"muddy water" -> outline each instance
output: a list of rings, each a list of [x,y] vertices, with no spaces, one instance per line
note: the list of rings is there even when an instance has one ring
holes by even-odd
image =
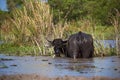
[[[120,58],[116,56],[100,58],[86,59],[79,59],[75,60],[68,58],[55,58],[42,56],[38,57],[32,57],[28,56],[22,57],[10,56],[0,55],[0,75],[7,74],[7,75],[14,74],[35,74],[47,76],[51,77],[64,76],[66,75],[71,76],[83,76],[88,77],[99,76],[103,76],[116,78],[120,78]]]

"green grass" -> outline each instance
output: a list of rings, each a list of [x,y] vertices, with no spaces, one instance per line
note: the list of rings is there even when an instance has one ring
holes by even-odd
[[[81,28],[75,27],[70,26],[69,29],[66,29],[65,33],[70,35],[71,34],[75,33],[79,31],[84,31],[82,32],[88,33],[94,35],[92,36],[96,38],[95,39],[103,40],[103,38],[106,40],[114,40],[115,36],[114,32],[114,28],[111,26],[107,28],[105,27],[107,26],[96,26],[96,28],[93,32],[89,27],[88,30],[82,30]]]
[[[33,56],[37,56],[41,55],[42,51],[41,53],[39,49],[37,46],[16,46],[12,44],[2,44],[0,48],[0,53],[2,53],[7,55],[11,55],[22,56],[29,55]],[[42,47],[41,49],[43,50]],[[50,54],[45,54],[48,55]]]
[[[26,45],[22,46],[16,46],[13,44],[7,44],[9,43],[0,45],[1,46],[0,49],[0,53],[8,55],[23,56],[29,55],[32,56],[42,56],[43,55],[52,56],[54,52],[53,53],[53,48],[48,48],[41,46],[39,49],[38,46],[30,45],[32,46],[24,46]],[[95,57],[98,56],[96,57],[100,56],[98,57],[107,56],[111,56],[116,55],[115,50],[115,48],[110,48],[110,46],[108,46],[105,48],[102,43],[101,45],[99,42],[95,42],[94,40],[94,44],[95,50],[94,55]]]
[[[54,25],[52,21],[53,16],[51,12],[50,11],[50,7],[49,5],[44,3],[40,3],[40,1],[36,2],[35,2],[31,0],[29,3],[26,1],[24,1],[24,4],[21,9],[15,9],[11,12],[12,16],[7,19],[2,23],[0,32],[1,34],[1,38],[5,43],[1,45],[0,46],[0,53],[4,53],[5,54],[22,56],[27,55],[31,55],[35,56],[42,55],[53,55],[53,50],[54,49],[50,48],[49,49],[45,47],[46,43],[46,38],[52,40],[56,38],[61,38],[65,39],[69,37],[70,35],[79,31],[83,31],[83,32],[91,34],[95,40],[114,39],[114,27],[112,26],[101,26],[100,24],[98,25],[90,20],[86,19],[81,20],[74,22],[66,22],[63,28],[61,21],[59,23]],[[102,55],[103,53],[100,52],[104,52],[104,54],[113,54],[115,52],[110,52],[110,47],[109,49],[105,49],[104,46],[98,45],[96,45],[96,55]]]
[[[23,45],[17,45],[19,44],[15,42],[14,44],[14,42],[11,44],[10,45],[8,41],[7,44],[2,44],[0,48],[0,52],[5,54],[12,55],[22,56],[27,55],[35,56],[44,55],[53,55],[54,52],[52,48],[49,48],[51,49],[45,47],[46,41],[45,43],[46,39],[45,41],[44,36],[39,37],[41,38],[41,42],[39,43],[36,41],[34,41],[34,43],[29,44],[30,42],[27,43],[26,41],[26,44],[20,43]],[[82,27],[78,27],[74,26],[74,27],[71,25],[70,24],[67,28],[66,26],[64,30],[62,29],[63,31],[62,36],[63,38],[68,38],[69,36],[70,35],[79,31],[82,31],[88,33],[93,35],[95,41],[96,40],[112,39],[114,39],[114,36],[111,35],[114,35],[113,29],[115,29],[111,26],[106,28],[105,26],[96,26],[94,31],[93,32],[89,30],[91,30],[91,26],[88,30],[87,28],[83,30],[80,28]],[[103,44],[100,44],[99,42],[94,44],[95,48],[95,56],[107,56],[116,55],[115,48],[110,48],[109,46],[106,48],[104,48]],[[54,29],[55,33],[54,37],[55,36],[53,39],[56,38],[60,37],[61,33],[60,35],[59,32],[61,29],[61,28],[57,29],[58,28]],[[66,36],[67,34],[67,37]]]
[[[114,27],[112,26],[96,26],[93,34],[94,34],[97,39],[100,39],[98,38],[102,39],[105,38],[103,39],[109,40],[114,39],[114,35],[115,37],[114,32]]]

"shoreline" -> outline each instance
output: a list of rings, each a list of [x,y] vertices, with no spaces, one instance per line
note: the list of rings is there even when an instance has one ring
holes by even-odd
[[[0,76],[0,80],[120,80],[120,78],[114,78],[99,76],[94,76],[90,78],[86,77],[72,76],[56,77],[51,78],[49,77],[35,74],[16,74],[14,75],[2,75]]]

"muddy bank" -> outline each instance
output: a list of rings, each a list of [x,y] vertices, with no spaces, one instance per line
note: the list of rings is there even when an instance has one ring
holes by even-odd
[[[98,76],[90,78],[82,77],[69,76],[59,77],[51,78],[44,76],[37,75],[33,74],[29,75],[25,74],[21,74],[17,75],[4,75],[0,76],[0,80],[120,80],[120,78],[114,78],[104,77],[100,77]]]

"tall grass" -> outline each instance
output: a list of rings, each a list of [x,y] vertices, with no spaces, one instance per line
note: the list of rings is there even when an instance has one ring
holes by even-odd
[[[45,50],[45,46],[44,46],[46,43],[45,37],[49,38],[53,37],[52,38],[58,37],[56,36],[62,37],[63,33],[64,30],[60,24],[55,26],[54,24],[53,26],[52,19],[52,14],[50,12],[50,8],[48,4],[42,3],[39,1],[30,0],[28,1],[24,0],[24,4],[23,4],[22,8],[18,9],[14,9],[14,11],[12,11],[12,17],[8,17],[10,18],[6,20],[2,25],[2,40],[3,38],[6,43],[12,43],[16,45],[17,46],[25,46],[23,45],[31,46],[35,45],[35,47],[36,45],[39,51],[37,53],[35,50],[33,46],[34,52],[35,54],[38,53],[40,53],[40,55],[44,55],[46,54]],[[54,36],[49,36],[52,35]]]
[[[116,43],[116,54],[119,55],[120,55],[120,11],[116,9],[115,8],[115,12],[116,12],[114,16],[113,14],[110,20],[114,28],[115,37]]]
[[[92,34],[92,35],[94,39],[95,51],[95,55],[98,56],[96,55],[102,56],[100,55],[106,54],[110,52],[110,48],[104,48],[103,44],[101,44],[96,40],[102,39],[104,40],[106,36],[105,36],[104,32],[106,31],[110,31],[108,32],[112,31],[107,29],[109,28],[103,27],[98,27],[96,23],[91,20],[87,19],[85,19],[75,22],[65,23],[64,27],[63,28],[62,23],[57,23],[59,24],[54,25],[52,20],[53,18],[53,16],[51,12],[50,11],[50,7],[49,5],[45,3],[41,3],[40,1],[36,0],[37,1],[32,0],[26,1],[28,0],[24,0],[24,3],[21,8],[17,9],[15,9],[11,12],[12,16],[13,17],[10,17],[6,20],[4,22],[1,26],[1,32],[3,41],[5,41],[5,43],[9,43],[8,48],[10,49],[6,49],[6,44],[2,46],[3,51],[5,49],[14,53],[16,52],[16,55],[28,55],[26,54],[35,55],[51,55],[53,54],[53,50],[52,48],[48,48],[45,46],[47,42],[46,39],[46,38],[52,40],[55,38],[66,38],[73,33],[80,31],[84,31],[84,32]],[[19,48],[17,49],[16,50],[16,45]],[[15,49],[12,51],[10,50]],[[99,30],[100,29],[102,30]]]

